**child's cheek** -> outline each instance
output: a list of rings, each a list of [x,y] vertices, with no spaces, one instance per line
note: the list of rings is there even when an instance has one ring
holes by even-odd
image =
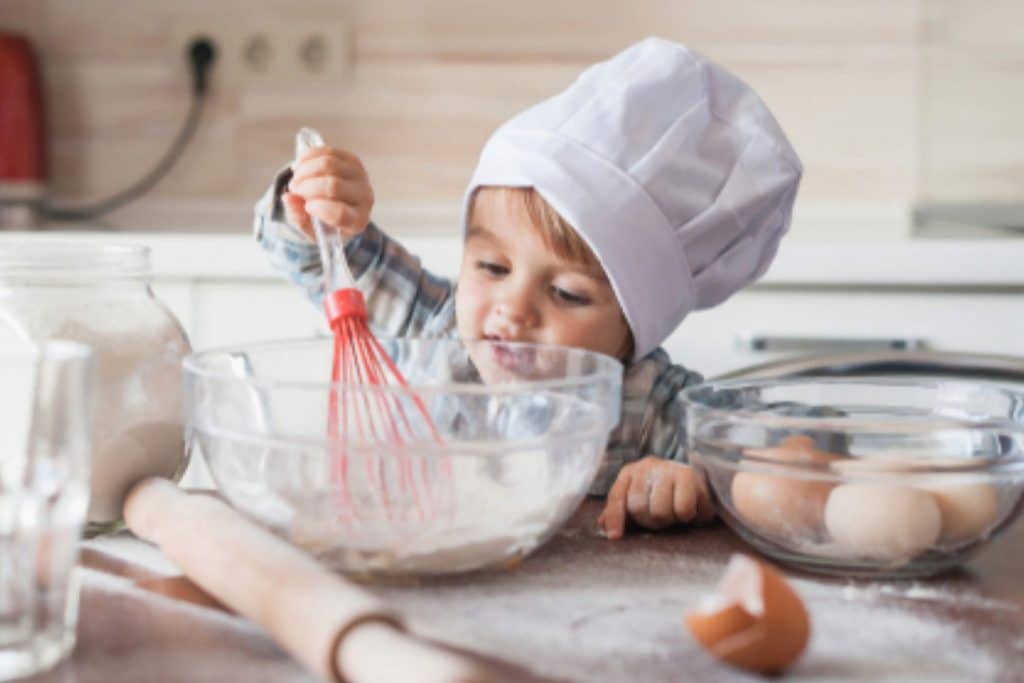
[[[628,329],[621,321],[617,312],[609,312],[594,319],[590,319],[576,328],[573,336],[582,343],[575,344],[587,349],[615,357],[620,355],[628,340]]]
[[[477,293],[470,278],[462,277],[456,290],[455,312],[456,318],[456,325],[459,336],[463,338],[477,338],[480,334],[478,320],[478,300]]]

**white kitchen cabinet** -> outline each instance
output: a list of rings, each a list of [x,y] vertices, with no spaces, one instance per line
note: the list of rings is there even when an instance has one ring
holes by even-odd
[[[822,288],[809,285],[783,288],[756,287],[740,293],[718,307],[690,315],[664,345],[675,360],[711,377],[731,370],[784,357],[826,351],[893,348],[901,343],[910,348],[1018,355],[1024,355],[1024,288],[992,288],[958,292],[934,289],[886,288]],[[178,316],[189,333],[194,349],[329,334],[321,311],[308,302],[301,290],[275,277],[261,278],[156,282],[154,290]],[[767,342],[764,349],[751,348],[751,339]]]
[[[301,289],[276,279],[268,280],[197,281],[194,287],[195,313],[192,332],[193,346],[196,350],[246,343],[279,339],[299,338],[328,333],[323,312],[308,301]]]
[[[882,344],[903,342],[910,348],[1019,355],[1024,353],[1024,290],[1014,289],[960,292],[876,288],[866,291],[806,287],[785,289],[755,288],[740,293],[718,307],[690,315],[664,345],[674,359],[710,377],[727,371],[784,357],[826,350],[855,350],[859,343],[876,351]],[[767,349],[759,350],[749,348],[749,339],[767,340]],[[787,350],[772,350],[775,341]]]
[[[910,347],[1018,355],[1024,335],[1024,240],[957,242],[917,240],[888,243],[788,243],[761,282],[711,310],[693,313],[664,344],[674,359],[711,377],[733,369],[784,357],[824,351],[852,351],[856,346],[817,348],[813,339],[906,342]],[[321,312],[307,301],[301,291],[272,270],[265,255],[249,236],[166,236],[141,239],[152,241],[157,272],[155,290],[181,319],[197,349],[263,340],[301,337],[328,333]],[[451,276],[457,271],[461,249],[458,238],[403,238],[403,242],[434,272]],[[757,338],[769,342],[763,351],[742,347],[740,338]],[[780,339],[788,343],[787,351],[773,348]],[[209,255],[205,260],[195,262],[195,254]]]

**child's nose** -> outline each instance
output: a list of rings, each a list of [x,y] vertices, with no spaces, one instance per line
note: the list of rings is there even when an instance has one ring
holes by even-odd
[[[507,282],[501,293],[497,308],[499,313],[508,321],[519,326],[528,327],[535,324],[537,316],[533,298],[528,287],[514,282]]]

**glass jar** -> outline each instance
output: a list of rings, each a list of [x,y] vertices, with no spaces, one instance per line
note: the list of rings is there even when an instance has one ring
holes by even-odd
[[[144,476],[162,476],[178,481],[187,465],[182,402],[181,361],[191,350],[186,335],[174,315],[155,296],[150,286],[151,267],[149,249],[132,245],[106,245],[43,239],[28,243],[0,242],[0,340],[9,337],[35,342],[56,339],[74,340],[93,348],[96,384],[93,411],[93,451],[86,533],[90,535],[122,528],[123,499],[130,487]]]

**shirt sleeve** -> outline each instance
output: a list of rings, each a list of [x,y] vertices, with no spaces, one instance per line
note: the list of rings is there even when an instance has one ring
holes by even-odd
[[[687,462],[686,451],[685,416],[679,396],[683,389],[700,383],[704,380],[700,374],[679,365],[672,364],[667,353],[661,349],[657,349],[646,357],[629,365],[624,370],[621,421],[611,433],[603,462],[588,492],[593,495],[606,495],[623,466],[642,458],[651,455],[681,462]]]
[[[685,413],[680,396],[684,389],[702,382],[704,378],[699,374],[679,365],[669,365],[658,377],[652,389],[650,399],[650,411],[646,418],[647,423],[642,431],[640,449],[642,457],[652,455],[683,463],[687,462]]]
[[[434,275],[421,266],[421,260],[371,222],[363,233],[345,242],[345,253],[357,285],[366,297],[371,326],[377,333],[392,336],[419,336],[441,332],[431,322],[450,316],[453,301],[454,285],[449,280]],[[310,301],[320,307],[324,291],[323,267],[317,245],[286,221],[279,196],[291,177],[291,170],[285,169],[255,206],[254,233],[272,266],[305,292]]]

